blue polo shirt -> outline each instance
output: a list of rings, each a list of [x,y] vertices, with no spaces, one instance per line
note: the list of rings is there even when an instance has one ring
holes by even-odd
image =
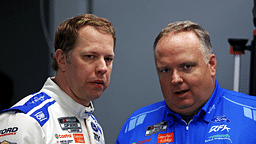
[[[179,114],[175,113],[168,108],[165,101],[159,102],[142,108],[134,112],[125,123],[122,128],[117,139],[116,144],[142,144],[146,143],[159,144],[163,143],[178,144],[200,144],[204,143],[215,144],[227,144],[231,143],[236,144],[256,144],[256,98],[245,94],[227,90],[220,87],[216,79],[215,90],[210,98],[197,115],[196,114],[189,123],[186,123]]]

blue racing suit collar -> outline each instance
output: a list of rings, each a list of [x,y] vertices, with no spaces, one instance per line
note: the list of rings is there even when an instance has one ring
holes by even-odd
[[[196,114],[193,118],[194,122],[196,119],[196,121],[203,118],[206,122],[210,122],[214,115],[217,107],[218,107],[219,102],[222,95],[222,91],[216,79],[215,80],[215,87],[214,91],[209,99],[202,108],[197,115]],[[180,114],[173,112],[167,105],[165,101],[166,116],[165,114],[165,116],[170,118],[168,118],[171,124],[175,123],[174,122],[175,117],[176,118],[182,121],[182,116],[181,118]]]

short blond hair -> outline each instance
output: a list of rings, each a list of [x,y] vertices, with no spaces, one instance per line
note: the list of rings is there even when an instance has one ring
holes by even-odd
[[[96,17],[95,15],[89,14],[82,14],[75,17],[66,20],[59,25],[55,33],[55,37],[54,42],[55,52],[58,48],[59,49],[63,50],[64,53],[68,55],[74,47],[78,37],[78,33],[79,29],[85,26],[91,26],[100,31],[104,31],[108,34],[112,35],[114,42],[114,48],[112,49],[115,49],[116,37],[115,33],[115,29],[113,27],[111,22],[104,18],[100,17]],[[56,60],[56,57],[52,54],[53,61],[52,66],[53,70],[57,71],[58,69],[58,64]]]
[[[210,56],[212,53],[213,52],[209,33],[204,29],[198,25],[199,24],[186,20],[188,21],[176,21],[178,22],[168,24],[163,30],[159,33],[154,42],[154,51],[155,53],[155,49],[158,42],[163,36],[170,32],[175,32],[188,31],[192,31],[196,34],[200,41],[202,45],[202,46],[200,49],[204,58],[205,62],[208,63],[210,58]]]

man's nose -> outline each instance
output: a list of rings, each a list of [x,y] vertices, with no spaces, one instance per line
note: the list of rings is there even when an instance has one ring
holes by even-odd
[[[183,83],[183,79],[181,75],[178,71],[174,70],[176,71],[173,71],[172,78],[172,84],[176,84]]]
[[[107,71],[107,64],[104,58],[102,58],[98,60],[96,69],[96,73],[101,74],[105,74]]]

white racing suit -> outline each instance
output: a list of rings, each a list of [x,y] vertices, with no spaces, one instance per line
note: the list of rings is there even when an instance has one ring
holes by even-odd
[[[63,91],[49,78],[48,78],[42,89],[37,93],[28,96],[23,99],[13,106],[12,108],[2,111],[0,115],[0,144],[4,143],[15,144],[71,144],[79,143],[94,144],[104,144],[105,142],[104,138],[103,131],[96,118],[91,113],[95,110],[91,102],[90,107],[86,107],[81,105],[76,102],[69,96]]]

